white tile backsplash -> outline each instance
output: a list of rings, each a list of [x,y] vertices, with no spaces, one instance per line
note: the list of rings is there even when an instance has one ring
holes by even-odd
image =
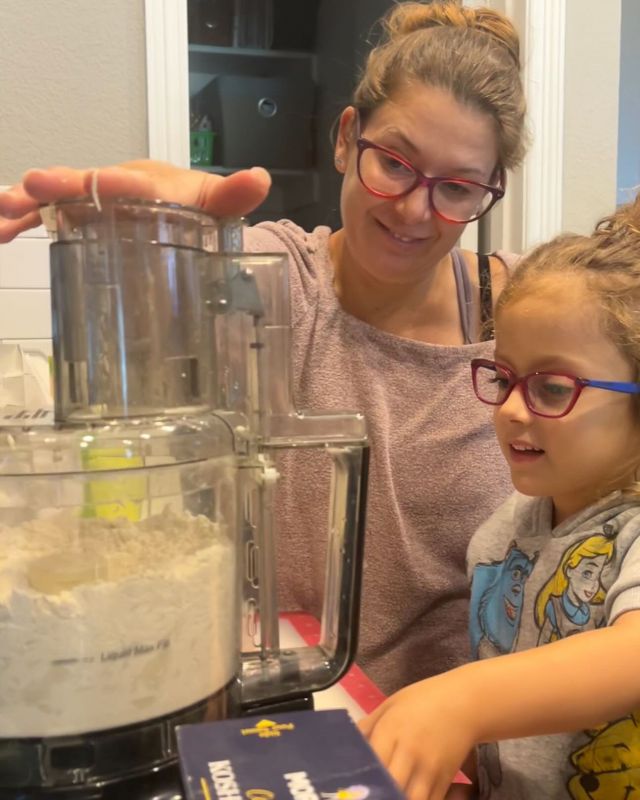
[[[50,338],[51,332],[50,290],[44,289],[4,289],[0,290],[0,339],[37,339]]]
[[[8,244],[0,244],[0,340],[22,344],[23,348],[36,350],[51,355],[51,323],[49,281],[49,238],[43,225],[24,233]],[[0,190],[8,188],[0,185]]]
[[[44,239],[49,240],[48,234],[43,224],[39,226],[29,230],[23,234],[19,237]]]
[[[47,356],[52,356],[52,340],[48,338],[46,339],[12,339],[7,338],[0,340],[4,343],[9,344],[18,344],[27,352],[36,351]]]
[[[0,289],[48,289],[50,284],[49,267],[49,243],[47,239],[27,237],[23,235],[10,243],[0,246]]]

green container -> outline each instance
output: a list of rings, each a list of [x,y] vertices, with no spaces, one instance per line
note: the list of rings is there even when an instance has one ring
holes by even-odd
[[[212,131],[190,131],[190,162],[192,167],[205,166],[211,166],[213,163],[213,146],[216,133]]]

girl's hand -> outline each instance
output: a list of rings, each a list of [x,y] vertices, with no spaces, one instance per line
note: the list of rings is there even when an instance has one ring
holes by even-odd
[[[453,784],[449,789],[445,797],[445,800],[474,800],[477,796],[474,789],[471,785],[457,784]]]
[[[475,744],[472,704],[457,670],[409,686],[394,694],[369,716],[359,723],[360,729],[409,800],[444,800],[454,776]]]
[[[7,242],[22,232],[40,224],[39,207],[44,204],[91,194],[92,184],[101,198],[118,196],[142,199],[156,199],[197,207],[214,216],[240,216],[251,212],[265,199],[270,187],[270,177],[266,170],[258,167],[225,177],[200,171],[179,168],[167,163],[154,161],[135,161],[112,167],[82,170],[63,167],[27,171],[21,182],[0,194],[0,242]]]

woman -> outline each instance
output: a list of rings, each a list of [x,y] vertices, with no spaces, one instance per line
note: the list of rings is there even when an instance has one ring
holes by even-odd
[[[325,227],[306,233],[290,222],[263,223],[247,231],[247,249],[290,252],[295,391],[298,408],[353,408],[367,414],[372,450],[359,663],[385,692],[455,666],[467,658],[465,552],[471,533],[509,492],[509,480],[492,433],[488,411],[475,402],[467,374],[470,358],[492,356],[492,341],[483,341],[483,323],[491,317],[491,296],[497,296],[507,272],[497,257],[479,265],[476,255],[455,248],[467,222],[480,217],[504,194],[505,171],[518,165],[524,153],[524,102],[519,73],[518,38],[508,19],[488,9],[460,8],[455,2],[405,3],[394,6],[386,20],[386,36],[370,55],[351,105],[342,113],[335,148],[335,168],[344,175],[341,198],[343,228],[333,233]],[[28,172],[22,183],[0,198],[0,238],[6,240],[38,221],[37,204],[88,192],[94,178],[101,194],[160,198],[199,206],[219,215],[248,213],[267,193],[270,179],[261,168],[222,178],[160,164],[139,162],[97,172],[62,169]],[[283,604],[318,611],[322,584],[315,568],[324,522],[314,517],[318,494],[314,465],[307,463],[280,504],[289,521],[281,539],[288,558]]]

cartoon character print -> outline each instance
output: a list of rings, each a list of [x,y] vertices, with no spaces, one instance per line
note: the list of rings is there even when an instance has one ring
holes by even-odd
[[[476,565],[473,572],[471,589],[470,632],[473,658],[485,657],[508,653],[514,650],[521,620],[524,595],[524,586],[534,567],[538,554],[530,558],[512,541],[504,561]]]
[[[354,785],[343,789],[339,789],[335,792],[321,792],[321,800],[366,800],[371,794],[369,787],[362,785]]]
[[[555,571],[539,592],[535,604],[535,620],[539,629],[538,646],[575,634],[601,626],[604,621],[603,607],[605,592],[601,584],[601,577],[604,568],[614,556],[614,540],[609,526],[605,525],[602,534],[596,534],[575,543],[565,551]]]
[[[640,712],[637,711],[628,716],[594,730],[587,732],[590,737],[589,742],[575,751],[570,756],[571,763],[578,772],[568,782],[567,787],[571,800],[638,800],[640,796]]]

